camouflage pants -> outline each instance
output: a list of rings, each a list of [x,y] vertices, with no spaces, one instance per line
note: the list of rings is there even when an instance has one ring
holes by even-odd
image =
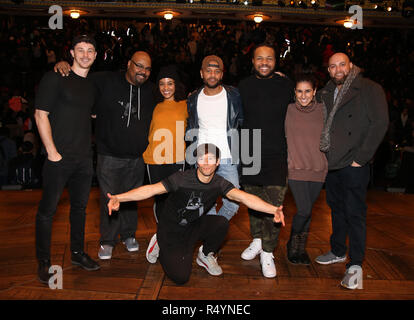
[[[249,209],[250,228],[251,236],[254,238],[260,238],[262,241],[262,249],[266,252],[273,252],[276,248],[281,225],[280,223],[275,223],[273,220],[273,216],[268,214]],[[283,204],[284,198],[287,190],[287,186],[262,186],[244,185],[244,190],[247,192],[257,196],[263,200],[276,206],[279,206]]]

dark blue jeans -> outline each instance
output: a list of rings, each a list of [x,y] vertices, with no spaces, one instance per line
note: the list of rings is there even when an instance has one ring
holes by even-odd
[[[330,239],[331,249],[334,254],[338,256],[344,256],[347,251],[346,238],[349,237],[349,253],[350,261],[347,265],[347,268],[352,265],[362,265],[365,253],[366,233],[366,214],[367,210],[366,201],[366,194],[370,176],[370,171],[369,164],[361,167],[353,167],[349,166],[338,170],[329,171],[326,180],[326,190],[327,202],[331,209],[332,223],[332,234]]]
[[[79,158],[67,156],[57,162],[53,162],[46,159],[43,168],[43,192],[36,217],[36,255],[39,260],[43,260],[50,259],[50,254],[51,238],[53,217],[56,211],[59,200],[66,185],[67,185],[70,197],[70,221],[71,251],[83,251],[84,245],[85,215],[86,208],[89,196],[93,173],[92,158]]]
[[[130,159],[126,159],[103,155],[98,154],[97,170],[97,174],[100,190],[100,230],[101,234],[100,243],[103,245],[108,245],[115,246],[118,241],[118,235],[123,241],[131,237],[135,237],[135,233],[137,229],[138,216],[137,215],[137,202],[130,202],[122,203],[119,211],[114,211],[110,217],[108,211],[107,204],[109,200],[106,193],[115,194],[123,193],[140,186],[143,184],[145,172],[145,165],[142,158]]]

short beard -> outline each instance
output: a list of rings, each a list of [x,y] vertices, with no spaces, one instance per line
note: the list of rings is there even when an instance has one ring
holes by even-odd
[[[337,79],[333,77],[332,79],[335,84],[338,85],[343,85],[346,80],[348,75],[346,75],[341,79]]]
[[[220,79],[216,84],[212,85],[210,85],[207,81],[206,79],[204,82],[205,86],[209,88],[210,89],[214,89],[220,86],[222,82],[221,81]]]
[[[258,70],[254,69],[255,74],[258,78],[263,79],[268,79],[273,77],[274,75],[274,70],[276,69],[272,69],[269,73],[269,74],[265,76],[261,74],[260,73]]]
[[[142,82],[141,82],[138,80],[137,79],[136,74],[134,78],[135,86],[139,87],[140,86],[147,81],[147,79],[145,75],[142,76],[144,77]]]

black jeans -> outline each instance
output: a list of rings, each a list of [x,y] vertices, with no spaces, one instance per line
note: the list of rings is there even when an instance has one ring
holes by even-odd
[[[184,171],[184,164],[173,163],[175,164],[151,165],[147,165],[147,170],[150,183],[153,184],[157,183],[168,177],[174,173],[180,171]],[[160,218],[160,216],[164,208],[165,202],[168,197],[168,193],[164,194],[155,196],[155,211],[154,213],[157,222]]]
[[[120,205],[119,211],[113,211],[110,217],[108,211],[107,204],[109,200],[106,193],[115,194],[120,194],[141,186],[144,180],[145,170],[145,165],[142,158],[130,159],[126,159],[103,155],[98,154],[97,169],[97,174],[100,190],[100,230],[101,234],[100,243],[103,245],[108,245],[115,246],[118,241],[118,235],[123,241],[131,237],[135,237],[135,233],[137,229],[138,216],[137,215],[137,202],[127,202]]]
[[[304,181],[294,180],[288,180],[289,186],[294,198],[296,206],[297,211],[292,221],[292,233],[308,232],[311,220],[312,209],[314,203],[317,199],[323,186],[323,182]]]
[[[326,180],[326,190],[327,202],[331,209],[332,221],[332,234],[330,239],[331,249],[334,254],[338,256],[342,256],[346,254],[347,250],[346,241],[347,235],[349,238],[349,253],[350,261],[347,265],[347,268],[352,265],[362,265],[365,253],[366,233],[366,214],[367,210],[366,201],[366,194],[370,176],[370,171],[369,164],[361,167],[353,167],[349,166],[338,170],[329,171]]]
[[[203,253],[206,255],[211,252],[217,253],[227,234],[229,223],[225,217],[216,215],[204,215],[180,231],[171,231],[168,226],[160,221],[157,232],[157,238],[160,249],[160,255],[159,253],[160,262],[167,276],[177,284],[183,284],[188,281],[191,273],[194,248],[198,240],[203,241]]]
[[[50,251],[52,227],[53,217],[56,211],[59,200],[66,185],[67,185],[70,197],[70,221],[71,251],[79,252],[84,250],[85,213],[89,195],[93,173],[92,158],[79,158],[66,156],[56,163],[46,159],[43,168],[43,192],[36,217],[36,255],[39,260],[43,260],[50,259]]]

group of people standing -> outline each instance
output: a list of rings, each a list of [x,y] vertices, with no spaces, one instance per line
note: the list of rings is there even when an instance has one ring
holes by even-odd
[[[110,259],[115,245],[120,239],[128,251],[137,251],[139,246],[135,238],[137,223],[136,201],[155,197],[154,212],[157,223],[157,232],[151,239],[146,253],[147,261],[154,263],[159,259],[168,277],[180,284],[187,282],[191,274],[192,258],[196,243],[201,240],[196,262],[214,276],[223,272],[217,261],[217,254],[226,236],[229,223],[242,202],[248,207],[252,242],[241,254],[242,259],[251,260],[259,255],[264,277],[271,278],[277,276],[273,253],[277,246],[280,229],[284,225],[283,202],[288,185],[292,193],[297,207],[287,248],[288,259],[291,263],[309,265],[311,260],[305,250],[311,219],[312,208],[325,182],[328,202],[332,213],[331,251],[314,259],[320,265],[346,261],[346,240],[349,236],[349,260],[341,284],[349,289],[361,288],[366,231],[366,191],[369,180],[369,163],[384,135],[388,124],[388,113],[384,92],[378,84],[362,77],[360,70],[341,52],[331,56],[328,69],[331,79],[319,92],[311,75],[299,75],[294,83],[284,75],[275,71],[276,63],[275,52],[271,45],[259,44],[252,53],[253,74],[240,82],[237,88],[222,84],[224,66],[221,57],[211,55],[204,58],[200,72],[204,85],[187,97],[178,73],[171,65],[161,68],[154,87],[148,79],[151,72],[151,58],[146,52],[138,51],[129,59],[126,73],[108,72],[87,74],[96,57],[96,44],[93,38],[83,35],[75,38],[72,45],[73,66],[61,61],[55,68],[62,74],[51,71],[41,81],[36,101],[36,120],[48,157],[43,170],[44,191],[36,218],[36,247],[39,264],[38,273],[41,282],[48,283],[49,277],[52,219],[64,186],[68,185],[71,205],[70,214],[72,263],[88,270],[99,270],[99,264],[88,256],[83,249],[86,208],[92,175],[91,140],[91,115],[96,116],[97,173],[100,189],[101,233],[99,259]],[[240,161],[240,151],[253,155],[260,164],[260,172],[253,174],[240,174],[251,165]],[[248,131],[248,144],[240,140],[240,129]],[[215,210],[218,196],[224,200],[220,210]],[[142,186],[147,168],[150,185]],[[190,157],[195,157],[195,169],[188,166]],[[255,139],[252,131],[260,129],[259,139]]]

